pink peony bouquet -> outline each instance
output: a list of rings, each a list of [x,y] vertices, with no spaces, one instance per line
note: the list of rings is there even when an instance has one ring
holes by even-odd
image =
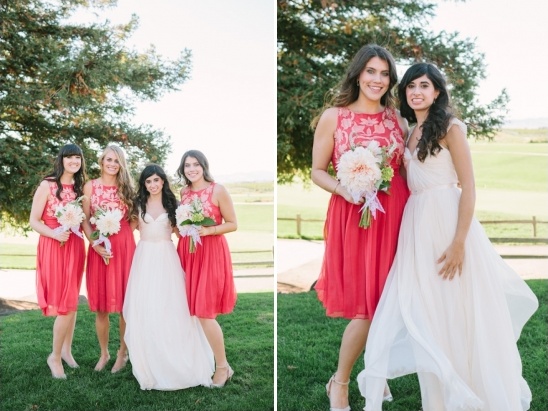
[[[90,223],[95,225],[96,230],[92,232],[91,237],[93,241],[93,246],[104,243],[106,249],[110,254],[111,248],[111,243],[108,237],[119,232],[121,225],[121,220],[123,216],[122,211],[117,208],[112,209],[98,209],[90,219]],[[109,258],[103,256],[103,260],[107,266],[109,263]]]
[[[190,237],[189,250],[190,253],[194,253],[196,249],[196,244],[201,244],[201,240],[198,231],[198,226],[208,226],[215,225],[215,221],[204,213],[202,203],[196,195],[189,204],[181,204],[176,210],[176,220],[180,235],[183,237],[188,236]]]
[[[388,147],[381,147],[377,141],[371,141],[366,147],[360,146],[354,147],[343,154],[340,158],[337,169],[337,177],[343,187],[345,187],[352,197],[355,202],[359,201],[361,198],[365,198],[365,202],[362,208],[360,209],[361,215],[359,226],[365,229],[369,227],[371,223],[371,217],[376,218],[377,211],[381,212],[385,212],[377,196],[378,191],[388,192],[392,178],[394,174],[390,162],[393,153],[397,147],[395,144]]]

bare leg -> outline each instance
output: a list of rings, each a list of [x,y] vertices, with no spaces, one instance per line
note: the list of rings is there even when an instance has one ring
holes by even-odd
[[[126,324],[125,320],[122,314],[120,314],[119,325],[120,343],[120,347],[117,353],[117,358],[115,363],[111,371],[112,373],[116,373],[126,366],[128,359],[127,346],[124,338],[125,334]]]
[[[110,327],[109,314],[106,312],[96,312],[96,331],[98,339],[100,345],[101,353],[99,360],[95,367],[95,371],[100,371],[104,369],[110,358],[108,349],[109,335],[109,325]]]
[[[339,354],[338,367],[334,378],[341,383],[345,383],[349,381],[352,369],[355,363],[364,350],[371,322],[370,320],[360,319],[353,319],[348,324],[343,334]],[[339,408],[343,409],[349,405],[348,396],[348,385],[332,383],[330,393],[330,403],[332,408]]]
[[[77,368],[79,367],[72,355],[72,345],[75,327],[76,322],[77,312],[75,311],[72,316],[72,322],[69,324],[63,344],[61,352],[61,356],[64,361],[72,368]]]
[[[207,339],[212,349],[215,358],[216,368],[212,381],[213,384],[224,384],[229,377],[229,372],[228,363],[226,356],[223,333],[221,327],[215,319],[199,318],[201,324]]]
[[[72,312],[66,315],[58,315],[54,323],[53,330],[53,336],[52,353],[48,356],[47,363],[54,378],[66,378],[63,367],[62,362],[61,354],[63,346],[68,330],[72,324],[75,312]]]

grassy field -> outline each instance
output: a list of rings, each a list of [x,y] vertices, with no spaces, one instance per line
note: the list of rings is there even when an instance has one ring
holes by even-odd
[[[277,397],[278,411],[306,410],[311,411],[327,410],[329,405],[324,386],[336,368],[340,339],[348,320],[326,317],[321,303],[317,300],[316,293],[312,292],[293,294],[277,294]],[[539,299],[540,307],[524,328],[518,343],[523,365],[523,375],[533,394],[533,398],[530,411],[548,411],[548,359],[547,355],[548,333],[548,280],[532,280],[527,282]],[[420,392],[416,373],[389,381],[394,401],[383,405],[384,411],[418,411],[421,405]],[[363,356],[357,362],[351,375],[349,404],[353,410],[361,410],[365,404],[359,392],[356,381],[357,374],[363,369]]]
[[[238,222],[238,231],[226,235],[234,262],[239,266],[247,267],[264,266],[273,266],[274,226],[274,190],[272,181],[263,183],[243,183],[227,185],[233,199]],[[19,236],[12,236],[8,233],[2,233],[0,249],[0,268],[8,269],[35,269],[36,248],[38,236],[32,231],[27,238]],[[138,241],[138,232],[136,236]]]
[[[53,380],[45,360],[51,350],[51,337],[53,318],[42,316],[38,310],[24,312],[0,318],[0,372],[1,384],[0,407],[1,411],[81,411],[85,410],[108,411],[133,411],[194,410],[241,411],[274,410],[274,293],[247,293],[239,295],[235,310],[232,314],[219,316],[218,320],[223,328],[228,359],[235,372],[233,379],[222,389],[199,387],[175,391],[142,391],[132,374],[131,364],[114,376],[109,370],[97,373],[93,369],[99,355],[99,348],[96,340],[94,324],[95,317],[84,304],[79,309],[72,353],[81,366],[77,369],[65,368],[67,380]],[[115,315],[111,319],[110,351],[111,356],[116,353],[118,341],[118,329]],[[109,367],[114,363],[112,358]]]
[[[503,130],[492,142],[470,141],[473,160],[477,191],[476,216],[479,220],[531,220],[533,216],[542,221],[548,221],[548,130]],[[303,219],[322,220],[318,222],[302,222],[302,237],[310,239],[321,239],[325,215],[330,194],[311,183],[305,184],[299,182],[291,185],[278,185],[277,190],[277,237],[282,238],[298,238],[295,221],[279,221],[280,217],[294,219],[299,213]],[[485,225],[486,232],[491,237],[533,237],[532,225],[519,224],[515,225]],[[548,238],[548,224],[538,224],[537,237]]]

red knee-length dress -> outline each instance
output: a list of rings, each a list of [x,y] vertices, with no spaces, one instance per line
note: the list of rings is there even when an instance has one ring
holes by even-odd
[[[391,164],[394,174],[388,194],[379,191],[378,198],[386,213],[378,212],[367,229],[359,227],[361,205],[350,204],[340,195],[332,195],[329,203],[324,230],[325,250],[323,262],[319,278],[315,286],[319,300],[324,304],[327,316],[354,319],[372,319],[379,300],[396,251],[398,235],[404,207],[409,195],[407,186],[399,171],[404,149],[404,138],[394,110],[387,108],[376,114],[355,113],[344,107],[339,109],[336,129],[334,135],[334,148],[332,156],[332,163],[335,171],[342,154],[354,146],[366,146],[375,139],[382,146],[397,145]]]
[[[209,235],[201,238],[201,244],[197,244],[194,254],[189,252],[190,237],[186,236],[179,239],[177,250],[186,278],[186,288],[190,314],[202,318],[214,318],[219,314],[224,314],[232,312],[236,302],[237,296],[233,276],[232,262],[228,244],[224,235]],[[182,193],[181,204],[190,204],[196,196],[200,199],[205,214],[215,220],[217,225],[222,224],[222,216],[219,207],[212,203],[211,198],[216,183],[212,183],[207,187],[198,191],[193,191],[187,186]]]
[[[106,265],[101,256],[95,252],[90,244],[88,250],[86,272],[86,282],[90,311],[111,312],[122,313],[123,305],[132,261],[136,246],[132,230],[127,219],[128,208],[118,197],[116,186],[104,185],[97,179],[92,181],[92,192],[90,200],[90,210],[92,217],[98,209],[112,209],[119,208],[124,216],[120,222],[120,228],[119,232],[108,237],[111,243],[111,248],[113,257],[108,260],[110,264]]]
[[[79,293],[84,270],[85,254],[84,240],[72,233],[62,247],[60,242],[51,238],[40,235],[37,248],[36,288],[38,303],[44,315],[49,316],[63,315],[77,310]],[[57,186],[56,182],[48,181],[50,193],[41,218],[45,225],[53,229],[60,226],[55,215],[55,210],[57,206],[66,204],[76,198],[73,185],[62,184],[61,201],[56,196]]]

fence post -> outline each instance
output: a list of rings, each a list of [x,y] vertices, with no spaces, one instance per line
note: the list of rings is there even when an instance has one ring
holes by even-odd
[[[297,234],[300,238],[301,236],[301,216],[302,215],[298,214],[296,215],[297,233]]]
[[[533,236],[536,237],[537,235],[537,226],[536,217],[534,216],[532,217],[533,231]]]

